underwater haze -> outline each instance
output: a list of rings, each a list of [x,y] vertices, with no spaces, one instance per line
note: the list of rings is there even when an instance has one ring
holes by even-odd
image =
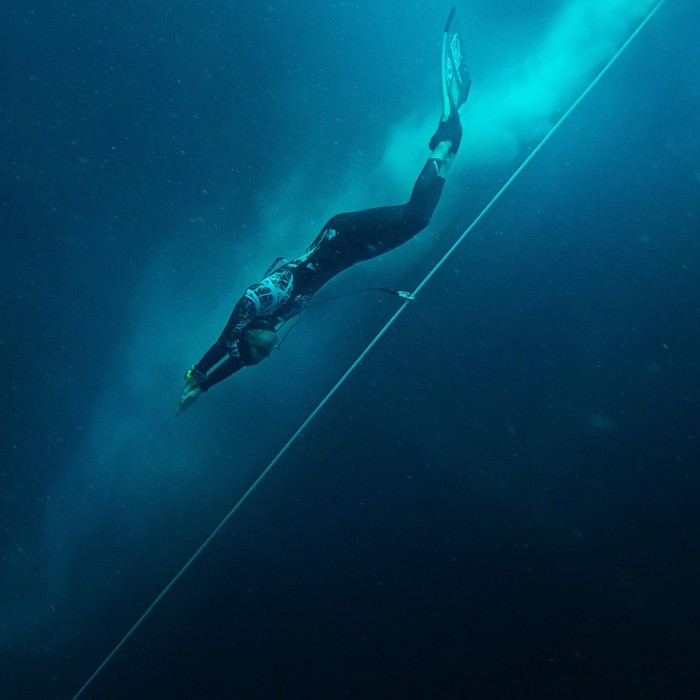
[[[697,0],[667,1],[180,580],[80,697],[86,699],[578,698],[686,698],[699,696],[700,298],[700,7]],[[333,214],[406,201],[441,111],[440,58],[442,31],[450,6],[430,0],[295,2],[5,0],[0,6],[0,145],[2,433],[0,460],[0,699],[71,699],[402,303],[375,292],[346,296],[308,311],[278,352],[211,389],[186,414],[174,419],[184,371],[217,339],[238,297],[277,257],[299,256]],[[402,248],[350,269],[319,291],[318,300],[369,287],[413,290],[657,3],[646,0],[464,0],[457,8],[474,85],[462,115],[465,137],[430,226]]]

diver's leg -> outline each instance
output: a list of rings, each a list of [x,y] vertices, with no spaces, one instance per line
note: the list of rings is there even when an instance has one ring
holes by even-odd
[[[458,110],[454,109],[446,118],[444,115],[436,132],[430,142],[431,155],[416,181],[409,201],[405,206],[407,210],[406,217],[412,224],[413,228],[417,228],[416,233],[427,226],[438,203],[442,193],[447,175],[460,145],[462,137],[462,128]]]
[[[325,226],[322,233],[320,246],[330,250],[326,257],[336,261],[339,268],[344,269],[359,261],[369,259],[386,252],[411,239],[428,225],[442,194],[446,177],[459,145],[459,126],[453,126],[451,132],[444,130],[442,135],[449,135],[452,139],[439,140],[434,146],[429,158],[415,182],[409,202],[401,205],[382,207],[336,215]],[[330,229],[338,234],[331,237],[322,235]]]
[[[414,185],[409,202],[402,207],[406,210],[402,214],[404,218],[413,223],[413,227],[421,230],[427,226],[443,192],[447,172],[455,154],[449,154],[450,142],[441,142],[432,153],[418,177]]]
[[[429,145],[431,151],[439,156],[440,166],[439,173],[440,177],[445,178],[454,160],[454,157],[459,149],[462,137],[462,129],[459,111],[454,107],[449,113],[442,116],[437,130],[431,139]]]

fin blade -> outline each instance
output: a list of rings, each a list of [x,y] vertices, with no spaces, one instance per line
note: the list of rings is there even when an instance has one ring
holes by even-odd
[[[471,84],[469,70],[463,52],[463,43],[456,15],[456,8],[452,7],[445,28],[443,39],[442,64],[442,74],[444,109],[444,115],[449,116],[453,105],[458,109],[466,102]]]

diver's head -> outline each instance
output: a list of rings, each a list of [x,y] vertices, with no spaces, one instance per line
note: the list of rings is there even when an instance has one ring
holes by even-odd
[[[277,335],[274,330],[267,328],[251,328],[244,332],[242,340],[239,345],[242,360],[245,365],[252,365],[257,364],[266,358],[276,346],[277,342]]]

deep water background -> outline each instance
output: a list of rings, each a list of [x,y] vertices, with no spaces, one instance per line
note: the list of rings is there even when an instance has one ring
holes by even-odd
[[[700,196],[700,8],[694,0],[669,1],[194,565],[88,689],[84,698],[684,698],[698,695],[700,431]],[[279,255],[298,255],[332,214],[406,199],[438,116],[440,34],[449,5],[419,0],[397,3],[46,2],[9,0],[0,6],[0,143],[2,434],[0,468],[0,698],[71,698],[398,306],[392,297],[351,296],[312,311],[267,363],[226,380],[177,421],[173,419],[183,371],[214,341],[238,296]],[[343,274],[319,298],[369,285],[413,289],[630,32],[651,4],[615,0],[468,1],[458,6],[475,83],[464,114],[465,142],[431,227],[406,247]]]

